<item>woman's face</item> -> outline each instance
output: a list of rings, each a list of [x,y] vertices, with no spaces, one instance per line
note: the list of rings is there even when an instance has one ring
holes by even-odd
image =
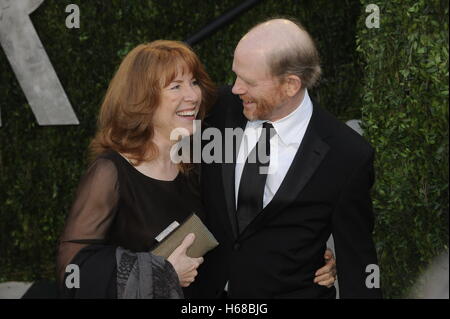
[[[154,114],[154,122],[155,132],[159,133],[165,138],[170,138],[172,132],[176,129],[181,129],[181,134],[187,134],[192,135],[194,131],[193,127],[202,99],[201,89],[197,81],[190,72],[179,73],[172,82],[167,86],[162,89],[160,100],[160,104]]]

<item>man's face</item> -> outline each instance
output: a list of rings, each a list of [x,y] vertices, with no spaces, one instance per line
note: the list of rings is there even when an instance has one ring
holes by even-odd
[[[238,48],[235,52],[232,69],[236,75],[236,79],[232,90],[233,94],[239,95],[243,103],[244,108],[243,112],[248,120],[276,120],[277,114],[282,106],[285,97],[283,93],[282,86],[277,79],[271,76],[267,66],[265,56],[258,52],[252,52],[252,50]]]

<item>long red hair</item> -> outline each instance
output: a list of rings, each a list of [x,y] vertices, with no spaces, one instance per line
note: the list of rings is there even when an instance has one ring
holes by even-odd
[[[197,56],[189,46],[179,41],[158,40],[150,43],[139,45],[128,53],[120,65],[109,86],[100,109],[97,132],[90,145],[90,154],[92,158],[108,150],[113,150],[127,155],[134,165],[154,159],[159,152],[152,140],[154,132],[153,125],[153,114],[159,105],[161,90],[173,81],[181,67],[184,72],[190,72],[198,82],[202,92],[202,99],[197,119],[203,119],[207,110],[215,100],[216,88]],[[181,170],[186,172],[192,165],[182,162]]]

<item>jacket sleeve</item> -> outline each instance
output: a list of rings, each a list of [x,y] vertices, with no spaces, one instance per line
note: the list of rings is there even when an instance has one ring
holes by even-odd
[[[375,287],[371,288],[376,281],[372,280],[376,275],[379,283],[379,271],[376,252],[372,238],[372,234],[374,223],[374,219],[370,191],[374,181],[374,174],[373,161],[374,153],[371,148],[370,150],[351,175],[344,187],[333,215],[333,235],[335,244],[337,268],[340,298],[382,298],[381,289]]]

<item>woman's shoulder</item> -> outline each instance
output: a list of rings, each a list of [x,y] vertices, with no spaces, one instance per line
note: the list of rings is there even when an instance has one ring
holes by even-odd
[[[92,162],[93,163],[99,162],[105,165],[107,165],[108,162],[113,164],[117,167],[119,167],[122,165],[123,159],[121,155],[116,151],[111,149],[109,149],[97,155]]]
[[[121,164],[120,160],[120,156],[116,151],[110,150],[106,150],[106,151],[102,153],[97,155],[89,164],[89,166],[88,170],[94,170],[92,169],[108,172],[112,172],[116,173],[120,170]]]
[[[81,180],[79,185],[83,187],[87,187],[95,189],[100,188],[105,188],[105,186],[110,186],[114,188],[118,185],[119,181],[120,171],[117,167],[115,163],[109,155],[103,153],[96,156],[93,160],[89,162],[86,169],[82,175]]]

